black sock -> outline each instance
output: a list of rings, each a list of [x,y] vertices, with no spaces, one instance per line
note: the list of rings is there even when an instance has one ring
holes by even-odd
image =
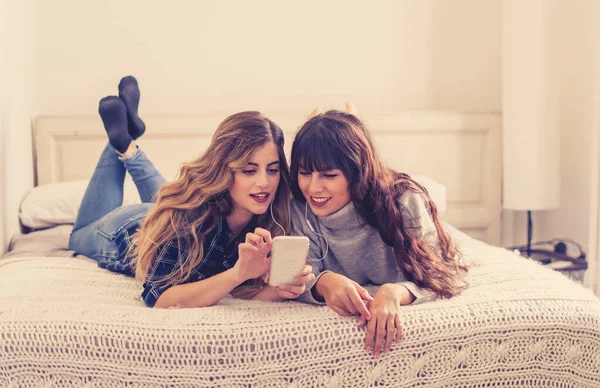
[[[119,96],[125,104],[127,109],[128,127],[128,131],[130,135],[134,140],[140,137],[145,131],[145,125],[138,114],[138,110],[140,98],[140,90],[136,79],[132,76],[127,76],[122,78],[118,86]]]
[[[123,101],[118,96],[109,96],[100,100],[99,107],[99,113],[101,117],[111,145],[116,150],[121,153],[125,153],[132,141],[132,139],[127,130],[127,118],[126,107]]]

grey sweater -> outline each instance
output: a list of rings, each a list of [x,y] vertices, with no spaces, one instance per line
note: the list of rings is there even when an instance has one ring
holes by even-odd
[[[313,298],[312,289],[322,274],[330,271],[346,276],[363,286],[373,295],[380,286],[386,283],[398,283],[404,285],[416,298],[413,304],[432,300],[436,297],[433,292],[418,287],[415,283],[407,281],[402,272],[397,266],[392,247],[385,244],[381,238],[378,231],[360,218],[352,202],[333,214],[325,217],[316,217],[308,206],[307,216],[318,235],[309,228],[305,216],[305,203],[293,200],[291,206],[292,235],[303,235],[309,237],[310,243],[308,264],[312,266],[316,278],[314,282],[307,283],[307,291],[295,300],[308,303],[323,304]],[[418,238],[424,243],[431,245],[438,251],[437,232],[430,211],[422,194],[407,190],[398,198],[407,231]],[[319,260],[326,252],[326,239],[329,249],[323,260]]]

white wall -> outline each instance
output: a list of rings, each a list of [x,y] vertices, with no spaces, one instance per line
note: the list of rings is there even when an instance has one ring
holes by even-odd
[[[591,160],[592,160],[590,180],[591,180],[590,201],[590,215],[589,248],[588,257],[590,266],[587,272],[587,283],[600,297],[600,67],[600,48],[595,46],[594,53],[594,66],[593,83],[594,87],[593,126],[593,140]],[[593,36],[596,42],[600,42],[600,25],[596,23]],[[594,11],[596,15],[600,13],[600,3],[596,2]]]
[[[121,75],[135,74],[142,88],[141,114],[226,113],[243,109],[270,111],[309,111],[317,104],[325,108],[341,105],[344,100],[352,100],[361,112],[377,112],[413,109],[453,109],[467,111],[499,111],[501,107],[501,67],[500,52],[501,0],[351,1],[211,1],[178,0],[168,3],[144,0],[88,2],[73,0],[37,1],[2,0],[4,33],[0,42],[17,54],[1,64],[3,77],[11,86],[11,103],[3,98],[2,107],[10,107],[4,118],[4,135],[10,154],[5,152],[5,197],[4,210],[7,223],[13,231],[18,202],[31,183],[31,161],[28,119],[35,115],[96,114],[98,99],[114,92]],[[553,1],[557,23],[561,24],[557,45],[561,51],[561,150],[562,206],[559,210],[535,214],[535,239],[566,236],[587,244],[587,227],[591,123],[590,93],[586,81],[593,69],[589,56],[596,41],[587,38],[597,2],[590,0]],[[525,238],[525,219],[519,214],[509,232],[517,243]]]
[[[6,237],[18,231],[17,214],[20,200],[32,184],[32,167],[30,119],[37,115],[96,115],[98,100],[103,96],[117,93],[117,84],[122,75],[133,74],[139,79],[142,92],[141,114],[176,114],[229,113],[244,109],[308,112],[317,104],[324,108],[341,107],[344,101],[352,100],[360,112],[385,112],[412,109],[441,109],[469,111],[500,111],[500,0],[436,0],[422,1],[296,0],[213,1],[177,0],[167,3],[159,1],[0,0],[1,46],[6,54],[0,66],[2,76],[3,146],[0,182],[4,181],[3,216]],[[9,240],[0,237],[1,251]]]
[[[20,200],[33,183],[33,168],[31,146],[31,118],[35,113],[35,58],[36,4],[35,0],[1,0],[0,5],[0,126],[1,135],[0,152],[0,252],[4,252],[11,236],[19,230],[17,212]]]
[[[360,111],[394,111],[406,109],[454,109],[472,111],[496,111],[500,110],[499,0],[407,1],[308,0],[288,1],[206,1],[180,0],[167,3],[156,1],[99,1],[57,0],[38,2],[38,21],[37,38],[39,114],[95,114],[99,97],[115,92],[120,76],[133,73],[140,82],[142,90],[142,114],[229,112],[249,108],[267,111],[310,111],[316,103],[329,108],[351,98]]]
[[[2,105],[0,105],[0,126],[0,194],[0,255],[7,250],[8,238],[5,231],[5,209],[4,211],[5,203],[4,195],[5,190],[4,177],[4,159],[3,155],[5,154],[4,145],[4,121],[3,116]],[[4,50],[0,50],[1,53]]]
[[[561,207],[551,211],[533,212],[534,230],[533,241],[561,237],[567,237],[579,242],[586,251],[588,246],[591,177],[591,147],[594,128],[593,122],[594,106],[594,93],[593,80],[597,71],[594,57],[600,49],[600,41],[594,32],[600,12],[599,2],[592,0],[575,0],[567,2],[560,0],[551,0],[551,21],[554,25],[554,49],[559,53],[557,66],[560,91],[560,147],[561,169]],[[515,243],[526,243],[526,219],[524,213],[515,213],[513,238]],[[569,252],[575,255],[576,249]]]

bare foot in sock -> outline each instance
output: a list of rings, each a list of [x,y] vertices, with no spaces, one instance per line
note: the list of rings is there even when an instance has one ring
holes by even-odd
[[[109,96],[100,100],[99,105],[99,113],[101,117],[111,145],[117,151],[122,154],[126,152],[133,140],[132,139],[127,130],[127,110],[123,101],[118,96]]]
[[[118,86],[119,96],[125,104],[127,109],[128,127],[128,131],[130,135],[134,140],[140,137],[145,131],[145,125],[139,116],[138,112],[140,97],[140,90],[136,79],[132,76],[127,76],[122,78]]]

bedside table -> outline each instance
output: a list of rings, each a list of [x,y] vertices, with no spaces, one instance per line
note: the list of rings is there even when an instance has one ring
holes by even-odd
[[[588,266],[587,261],[583,259],[574,258],[564,254],[552,251],[541,249],[531,249],[531,254],[530,259],[540,262],[548,267],[563,273],[566,276],[579,283],[583,283],[584,276]],[[519,249],[520,254],[525,257],[527,257],[525,251]]]

